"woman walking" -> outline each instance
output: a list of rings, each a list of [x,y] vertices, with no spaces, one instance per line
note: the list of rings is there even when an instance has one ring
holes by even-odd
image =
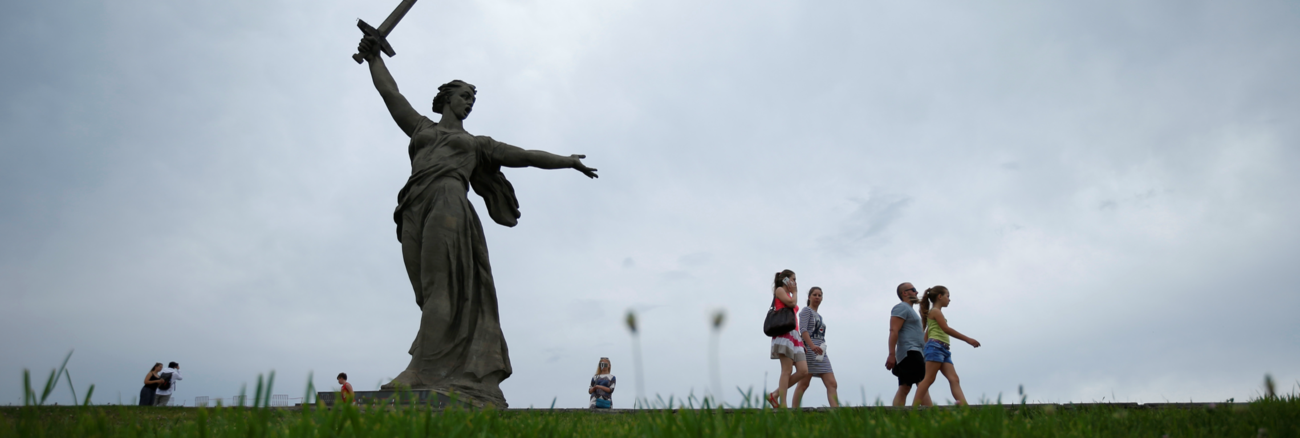
[[[139,406],[153,406],[156,391],[160,383],[165,381],[157,375],[163,368],[162,363],[156,363],[147,374],[144,380],[144,385],[141,390],[139,400]]]
[[[818,311],[823,299],[823,290],[819,287],[812,287],[808,293],[807,305],[799,314],[799,322],[800,332],[805,348],[805,361],[809,375],[798,382],[796,388],[792,407],[800,408],[803,394],[810,386],[812,377],[820,377],[826,388],[828,402],[832,408],[838,407],[837,384],[832,368],[829,356],[825,352],[823,347],[825,343],[825,326],[822,318]]]
[[[942,372],[949,382],[953,396],[958,405],[967,405],[951,356],[950,347],[950,336],[964,341],[976,348],[980,346],[979,342],[958,332],[950,327],[941,309],[949,306],[951,300],[949,290],[943,286],[936,286],[926,290],[921,303],[921,316],[925,325],[925,334],[928,339],[923,349],[926,372],[924,379],[918,384],[917,393],[913,402],[913,407],[921,405],[930,387],[936,379],[938,372]]]
[[[612,409],[612,401],[611,397],[616,385],[616,377],[610,373],[611,366],[608,357],[603,357],[599,360],[596,374],[592,377],[589,389],[590,398],[589,403],[589,408],[594,409]]]
[[[791,382],[798,382],[808,375],[804,347],[796,321],[796,327],[788,333],[771,337],[771,358],[780,360],[781,370],[777,390],[767,395],[767,400],[774,409],[786,407],[786,397]],[[777,310],[788,308],[797,313],[797,283],[794,272],[789,269],[776,273],[773,292],[774,300],[773,307]],[[791,375],[792,367],[796,371]]]

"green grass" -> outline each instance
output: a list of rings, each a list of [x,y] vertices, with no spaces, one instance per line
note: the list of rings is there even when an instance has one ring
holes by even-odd
[[[740,409],[729,412],[685,409],[616,414],[562,411],[433,410],[425,407],[309,409],[297,410],[257,408],[153,408],[128,406],[28,407],[0,409],[0,438],[86,436],[111,437],[402,437],[555,436],[574,437],[853,436],[908,437],[916,436],[989,437],[1048,436],[1065,437],[1196,437],[1300,437],[1300,397],[1286,396],[1208,409],[1155,409],[1107,406],[1009,409],[998,405],[948,409],[904,410],[861,408],[805,412]]]
[[[928,409],[852,408],[809,411],[775,411],[750,408],[764,403],[749,392],[741,409],[726,410],[694,409],[697,399],[658,401],[649,405],[686,408],[635,411],[631,413],[602,413],[566,410],[433,409],[427,406],[341,406],[331,410],[318,405],[296,410],[268,408],[275,373],[258,377],[251,407],[179,408],[171,407],[91,406],[92,384],[80,406],[43,406],[62,376],[77,400],[65,357],[62,367],[52,371],[41,391],[31,386],[30,372],[24,370],[24,407],[0,408],[0,437],[428,437],[540,436],[553,437],[715,437],[761,436],[800,437],[819,436],[916,437],[1300,437],[1300,395],[1275,396],[1272,380],[1266,376],[1264,396],[1249,403],[1221,404],[1213,408],[1148,408],[1131,405],[984,406]],[[307,396],[315,392],[308,378]]]

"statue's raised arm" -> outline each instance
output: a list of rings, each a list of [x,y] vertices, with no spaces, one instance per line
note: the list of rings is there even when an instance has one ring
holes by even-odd
[[[413,108],[409,102],[399,91],[397,84],[385,65],[383,58],[379,54],[380,45],[374,37],[367,36],[362,38],[358,46],[358,52],[368,63],[374,85],[384,101],[393,119],[406,135],[411,136],[414,132],[418,122],[422,116]]]

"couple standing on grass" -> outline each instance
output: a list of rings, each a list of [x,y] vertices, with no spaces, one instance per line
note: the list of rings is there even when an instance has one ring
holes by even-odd
[[[175,383],[182,380],[177,362],[170,362],[165,369],[161,363],[156,363],[147,374],[144,380],[144,385],[141,390],[139,400],[139,406],[167,406],[175,389]]]
[[[981,346],[979,342],[952,329],[942,311],[951,301],[949,291],[943,285],[926,289],[920,316],[911,307],[918,302],[918,293],[911,283],[901,283],[895,291],[901,302],[892,309],[890,318],[889,353],[885,366],[898,377],[899,387],[893,401],[893,406],[903,406],[913,383],[919,387],[912,406],[932,406],[928,391],[940,372],[948,379],[957,404],[967,404],[951,358],[950,337],[958,338],[976,347]],[[786,395],[790,382],[798,382],[793,407],[799,407],[801,397],[815,375],[826,385],[830,407],[838,407],[837,384],[824,350],[824,324],[818,310],[822,300],[821,287],[809,289],[808,307],[801,312],[797,308],[797,280],[794,271],[784,270],[776,274],[773,289],[774,300],[773,309],[790,308],[800,315],[793,331],[771,338],[771,358],[780,360],[781,370],[777,390],[767,395],[767,401],[774,408],[786,407]]]

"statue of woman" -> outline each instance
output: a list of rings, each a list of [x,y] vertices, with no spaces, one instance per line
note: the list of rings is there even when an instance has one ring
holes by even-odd
[[[407,368],[383,388],[429,389],[444,392],[453,391],[480,404],[491,403],[503,409],[507,405],[498,383],[513,374],[499,320],[497,298],[482,225],[467,196],[470,187],[484,199],[490,217],[500,225],[515,226],[520,215],[512,186],[500,171],[500,167],[573,168],[594,179],[597,171],[580,162],[584,155],[561,156],[538,150],[526,150],[467,132],[462,125],[475,103],[476,87],[456,79],[439,87],[431,111],[442,115],[437,123],[418,113],[400,92],[378,51],[379,45],[373,37],[362,38],[358,49],[368,62],[373,82],[397,125],[411,138],[408,149],[413,172],[398,195],[398,206],[393,214],[406,268],[422,313],[420,326],[409,352],[411,360]]]

